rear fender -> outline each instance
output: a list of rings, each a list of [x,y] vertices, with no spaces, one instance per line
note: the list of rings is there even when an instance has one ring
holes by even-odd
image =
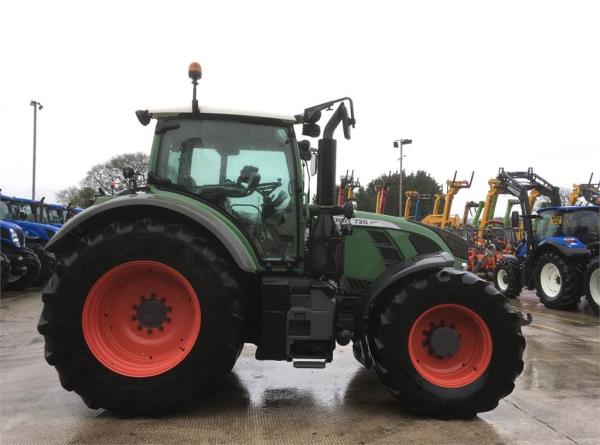
[[[70,219],[50,241],[45,248],[55,253],[65,252],[73,248],[78,241],[88,233],[108,225],[115,221],[126,219],[137,219],[149,217],[155,217],[183,222],[201,230],[208,232],[218,240],[229,253],[241,270],[248,272],[256,272],[262,269],[259,263],[258,258],[251,244],[242,231],[233,224],[227,224],[223,215],[217,210],[212,208],[208,205],[200,202],[196,205],[177,199],[166,198],[160,195],[149,194],[135,194],[114,198],[89,208]]]
[[[577,238],[571,237],[551,237],[553,238],[548,238],[539,243],[535,251],[536,258],[545,253],[553,250],[557,250],[561,254],[566,257],[583,256],[589,256],[590,252],[586,245],[580,242]]]

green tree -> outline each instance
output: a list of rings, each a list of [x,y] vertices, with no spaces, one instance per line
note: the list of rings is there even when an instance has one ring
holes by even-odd
[[[361,187],[356,194],[357,205],[359,210],[374,212],[377,192],[376,187],[385,183],[389,186],[387,203],[384,213],[388,215],[393,215],[397,216],[399,213],[399,173],[394,173],[390,175],[384,174],[374,179],[365,187]],[[442,188],[429,173],[423,170],[419,170],[415,173],[412,173],[407,176],[403,171],[403,195],[406,191],[413,190],[423,194],[429,194],[433,198],[434,193],[440,193]],[[433,206],[433,199],[422,200],[421,214],[426,215],[432,212]],[[402,211],[405,203],[405,196],[403,196],[402,207]]]
[[[79,187],[71,186],[56,192],[56,198],[58,202],[66,206],[70,204],[75,207],[87,208],[90,204],[90,199],[94,196],[95,190],[89,187]]]
[[[95,190],[101,189],[107,194],[114,194],[127,189],[127,181],[123,175],[123,168],[127,167],[131,167],[138,176],[138,186],[145,186],[145,183],[148,171],[148,155],[142,152],[128,153],[116,156],[103,163],[92,166],[82,181],[82,185],[89,187]]]
[[[123,168],[127,167],[131,167],[137,175],[137,184],[141,187],[145,186],[148,170],[148,155],[142,152],[135,153],[127,153],[112,157],[106,162],[94,165],[88,171],[79,186],[71,186],[61,190],[56,193],[56,197],[57,201],[64,205],[72,204],[73,206],[86,207],[90,206],[90,200],[97,191],[101,190],[106,194],[111,195],[127,189],[127,181],[123,175]]]

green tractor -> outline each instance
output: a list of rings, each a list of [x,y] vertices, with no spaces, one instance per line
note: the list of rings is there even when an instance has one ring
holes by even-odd
[[[353,343],[354,357],[366,367],[373,367],[389,391],[410,409],[439,418],[466,418],[492,409],[514,389],[514,380],[522,372],[525,341],[520,330],[524,319],[493,286],[460,268],[467,254],[466,240],[451,233],[394,217],[355,211],[354,202],[335,206],[336,150],[335,130],[341,123],[347,140],[355,123],[352,99],[344,98],[311,107],[298,116],[199,107],[195,94],[201,66],[192,63],[189,72],[193,85],[192,107],[169,110],[136,112],[141,125],[156,120],[147,187],[132,186],[120,196],[100,201],[65,224],[47,246],[59,257],[56,272],[42,293],[44,305],[38,328],[45,338],[45,359],[56,368],[63,388],[78,393],[90,408],[103,408],[122,416],[164,414],[181,408],[216,387],[222,377],[232,370],[245,342],[255,344],[257,360],[285,360],[297,368],[322,368],[333,359],[335,346]],[[304,136],[319,137],[321,113],[336,106],[315,149],[296,139],[295,125],[301,125]],[[309,178],[317,174],[317,205],[310,205]]]

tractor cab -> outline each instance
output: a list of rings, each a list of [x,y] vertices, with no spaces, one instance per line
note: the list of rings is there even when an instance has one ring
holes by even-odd
[[[541,218],[538,224],[536,235],[536,239],[537,243],[542,243],[549,240],[553,240],[559,243],[567,249],[580,248],[599,241],[600,217],[600,207],[596,206],[566,206],[564,207],[549,207],[541,209],[538,212]]]
[[[202,107],[197,114],[190,109],[182,109],[178,113],[155,111],[150,112],[158,118],[155,133],[155,144],[158,148],[154,161],[150,167],[149,183],[157,187],[197,197],[226,213],[246,230],[262,259],[268,261],[293,261],[298,255],[299,206],[302,199],[302,190],[295,186],[301,173],[296,167],[299,163],[298,156],[298,146],[292,125],[296,123],[294,116],[262,114]]]

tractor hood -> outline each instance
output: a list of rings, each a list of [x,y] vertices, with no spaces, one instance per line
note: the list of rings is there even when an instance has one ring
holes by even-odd
[[[360,211],[349,221],[353,227],[377,228],[392,230],[397,230],[414,233],[423,236],[432,240],[449,252],[456,258],[463,260],[467,258],[468,248],[468,244],[466,239],[450,231],[416,222],[399,217]]]
[[[13,222],[17,225],[24,231],[26,236],[32,238],[38,238],[44,241],[48,240],[54,236],[56,232],[58,232],[59,228],[48,224],[37,223],[28,221],[17,220]]]

